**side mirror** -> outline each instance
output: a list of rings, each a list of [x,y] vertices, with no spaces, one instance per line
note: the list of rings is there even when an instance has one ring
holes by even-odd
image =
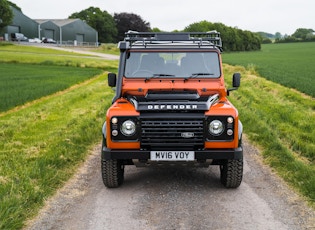
[[[241,74],[239,73],[234,73],[233,76],[233,81],[232,86],[234,87],[227,90],[227,94],[229,97],[229,93],[234,90],[237,90],[240,85]]]
[[[108,73],[108,85],[111,87],[115,87],[116,85],[116,74],[114,73]]]
[[[240,83],[241,75],[240,73],[234,73],[233,76],[233,88],[236,88],[240,87]]]

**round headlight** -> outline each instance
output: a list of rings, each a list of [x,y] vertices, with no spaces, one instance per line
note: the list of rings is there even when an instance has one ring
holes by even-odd
[[[135,134],[136,130],[136,124],[131,120],[127,120],[123,122],[121,126],[121,130],[122,134],[124,134],[126,136],[130,136],[134,134]]]
[[[213,136],[217,136],[221,134],[222,134],[223,130],[224,132],[224,127],[221,121],[219,120],[213,120],[209,125],[209,130],[210,134],[215,135]]]

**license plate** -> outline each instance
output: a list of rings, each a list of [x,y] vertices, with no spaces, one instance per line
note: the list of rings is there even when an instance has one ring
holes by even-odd
[[[152,161],[194,161],[195,159],[195,155],[194,151],[151,151],[150,153],[150,157]]]

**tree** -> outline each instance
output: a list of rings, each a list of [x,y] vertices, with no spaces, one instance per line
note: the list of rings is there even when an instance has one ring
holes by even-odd
[[[119,41],[123,40],[125,36],[125,32],[127,32],[130,30],[132,30],[142,32],[147,32],[151,31],[150,24],[151,23],[146,22],[138,15],[131,13],[115,13],[114,16],[114,18],[118,32],[117,41]]]
[[[275,35],[275,39],[281,39],[283,37],[280,32],[276,32]]]
[[[184,29],[184,31],[189,32],[205,32],[213,30],[217,30],[221,35],[223,47],[223,50],[228,51],[236,51],[259,50],[261,47],[261,42],[262,40],[259,35],[257,35],[249,31],[244,31],[237,28],[228,27],[222,23],[212,23],[204,20],[204,21],[199,22],[191,24]]]
[[[0,30],[4,29],[3,28],[11,23],[13,18],[13,13],[10,7],[10,6],[9,2],[5,0],[1,0],[0,3]]]
[[[290,36],[304,40],[306,40],[307,35],[314,32],[314,30],[313,29],[299,28]]]
[[[93,28],[98,31],[99,40],[100,42],[109,43],[116,42],[117,30],[114,19],[107,11],[101,11],[100,8],[90,7],[89,8],[72,14],[69,18],[78,18],[84,21]]]
[[[10,5],[16,9],[22,12],[21,8],[14,3],[13,2],[7,1],[9,4]]]

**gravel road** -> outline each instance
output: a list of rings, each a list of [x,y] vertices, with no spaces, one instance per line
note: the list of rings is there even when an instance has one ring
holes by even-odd
[[[220,184],[218,165],[203,169],[163,168],[137,168],[133,166],[127,166],[125,170],[125,182],[122,187],[115,189],[106,189],[102,182],[100,170],[100,146],[96,146],[88,159],[75,176],[49,201],[37,218],[29,222],[27,229],[73,229],[77,230],[117,229],[216,229],[247,229],[280,230],[315,229],[315,212],[306,206],[304,202],[295,194],[267,167],[262,164],[258,151],[245,140],[244,145],[245,162],[244,181],[238,189],[226,189]]]

